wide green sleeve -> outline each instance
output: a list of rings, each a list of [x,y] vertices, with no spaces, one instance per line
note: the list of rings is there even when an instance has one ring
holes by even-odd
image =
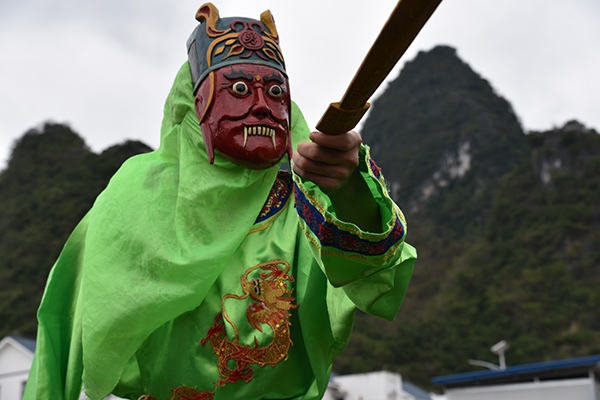
[[[337,218],[328,197],[315,184],[296,175],[294,179],[295,200],[301,228],[312,249],[315,256],[332,286],[342,288],[346,296],[359,308],[367,313],[391,320],[398,312],[411,275],[416,256],[416,250],[405,241],[407,226],[402,212],[389,196],[381,171],[370,157],[368,147],[362,146],[360,152],[361,156],[359,170],[379,208],[382,219],[383,233],[365,232],[354,224]]]

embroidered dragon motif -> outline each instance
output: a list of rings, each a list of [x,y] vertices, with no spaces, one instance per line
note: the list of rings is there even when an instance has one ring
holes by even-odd
[[[287,281],[291,284],[295,280],[289,273],[290,266],[288,262],[281,260],[273,260],[250,268],[241,276],[241,285],[244,295],[226,294],[222,299],[222,312],[217,315],[213,325],[209,330],[206,337],[201,341],[202,346],[209,342],[218,358],[219,385],[223,387],[226,383],[240,381],[248,382],[252,380],[253,371],[252,364],[262,367],[269,365],[274,366],[287,358],[289,349],[292,344],[290,332],[289,310],[294,309],[298,306],[291,303],[296,299],[291,296],[293,289],[288,289]],[[266,346],[260,347],[255,336],[254,341],[254,346],[240,344],[238,329],[228,315],[225,306],[225,300],[230,299],[243,300],[249,297],[253,300],[246,308],[246,316],[251,326],[262,333],[263,329],[262,324],[268,325],[273,332],[273,340]],[[231,325],[235,333],[235,337],[232,341],[226,337],[225,320]],[[258,269],[258,274],[251,274]],[[284,265],[282,270],[279,265]]]
[[[248,269],[241,277],[241,285],[244,295],[228,294],[224,295],[221,302],[223,312],[216,315],[213,326],[209,329],[206,337],[199,342],[204,346],[209,342],[218,358],[219,386],[224,387],[227,383],[239,381],[250,382],[254,371],[251,365],[255,364],[261,367],[268,365],[273,367],[288,357],[288,351],[292,344],[290,332],[290,310],[298,307],[291,303],[296,300],[291,295],[294,289],[288,289],[288,283],[294,283],[294,277],[289,274],[290,264],[283,260],[271,260]],[[243,300],[250,297],[253,301],[246,307],[246,316],[251,326],[262,333],[263,329],[262,324],[268,325],[273,332],[273,339],[269,345],[260,348],[255,336],[253,346],[240,344],[238,329],[226,312],[225,299]],[[173,396],[168,400],[213,400],[217,387],[216,383],[213,391],[199,391],[191,387],[181,386],[172,390]],[[225,325],[225,321],[232,325],[235,335],[234,340],[228,340]],[[148,395],[143,395],[137,400],[156,400],[156,398]]]

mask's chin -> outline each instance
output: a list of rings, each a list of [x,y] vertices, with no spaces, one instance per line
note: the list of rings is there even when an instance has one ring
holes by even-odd
[[[267,169],[272,167],[278,164],[283,157],[283,154],[279,159],[271,160],[247,159],[241,160],[243,159],[237,159],[223,153],[224,158],[237,165],[248,169],[259,170]]]
[[[270,168],[279,163],[281,159],[286,155],[286,143],[281,143],[281,148],[277,151],[267,148],[263,145],[255,146],[250,150],[246,149],[251,145],[247,143],[246,148],[238,149],[229,147],[223,150],[217,144],[215,147],[225,158],[235,164],[246,168],[258,170]],[[262,138],[261,138],[264,143],[268,140]],[[252,141],[252,138],[247,141]]]

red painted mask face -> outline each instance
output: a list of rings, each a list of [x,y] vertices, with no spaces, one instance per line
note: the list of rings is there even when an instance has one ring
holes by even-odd
[[[196,94],[196,108],[210,162],[214,162],[214,147],[233,163],[252,169],[265,169],[277,164],[287,152],[291,157],[291,138],[289,129],[290,109],[290,98],[287,78],[275,68],[251,64],[238,64],[217,69],[214,73],[214,84],[211,91],[210,75],[203,81]]]

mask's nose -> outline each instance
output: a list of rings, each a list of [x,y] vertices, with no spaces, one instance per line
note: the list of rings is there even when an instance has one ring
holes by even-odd
[[[255,97],[255,102],[252,109],[252,114],[259,116],[266,116],[270,114],[270,109],[266,102],[264,88],[262,87],[258,87],[254,89],[256,94]]]

